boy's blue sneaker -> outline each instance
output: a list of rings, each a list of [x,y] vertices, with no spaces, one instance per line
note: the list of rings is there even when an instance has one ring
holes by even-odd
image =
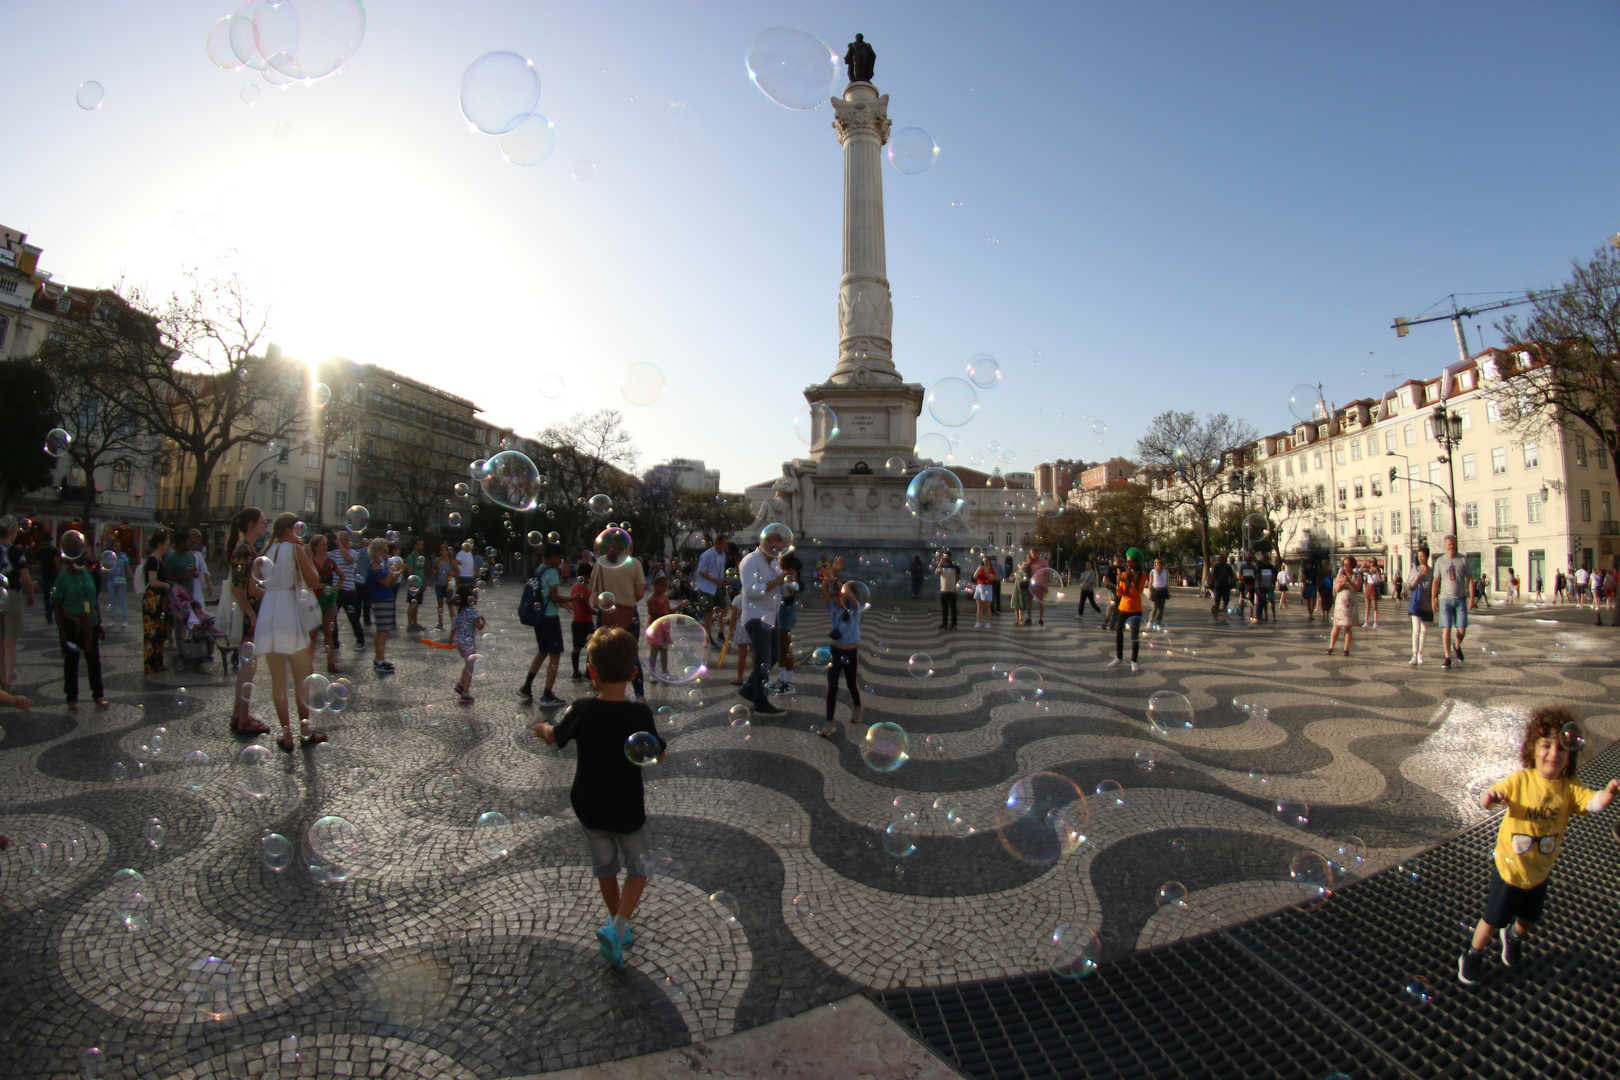
[[[618,933],[610,922],[596,932],[600,951],[605,958],[616,967],[623,967],[624,959],[622,950],[623,944]]]
[[[634,938],[633,926],[627,924],[621,936],[621,946],[626,949],[633,944]]]

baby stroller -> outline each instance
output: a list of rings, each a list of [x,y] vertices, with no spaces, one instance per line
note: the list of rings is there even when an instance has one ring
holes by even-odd
[[[199,671],[213,658],[217,635],[213,627],[213,618],[203,611],[194,610],[192,595],[183,586],[173,585],[170,590],[171,619],[176,649],[174,668],[177,672],[184,671],[189,663],[193,670]],[[222,671],[227,670],[225,652],[221,649]]]

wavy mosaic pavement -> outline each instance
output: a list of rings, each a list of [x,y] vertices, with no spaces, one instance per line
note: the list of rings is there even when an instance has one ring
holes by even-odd
[[[453,704],[454,657],[404,640],[390,645],[398,676],[357,675],[350,710],[329,718],[331,756],[277,754],[269,797],[243,799],[237,740],[224,727],[231,687],[219,668],[143,680],[133,630],[114,631],[108,643],[110,711],[68,714],[59,706],[59,663],[33,609],[18,682],[39,707],[0,716],[0,831],[12,840],[0,859],[0,1051],[22,1076],[74,1076],[87,1047],[107,1053],[106,1076],[186,1077],[340,1075],[514,1077],[684,1046],[802,1012],[858,990],[928,987],[1042,970],[1045,938],[1059,921],[1090,924],[1112,957],[1247,920],[1298,899],[1286,871],[1294,854],[1360,836],[1371,872],[1484,818],[1468,800],[1514,764],[1513,741],[1526,709],[1553,699],[1578,706],[1598,749],[1620,734],[1611,630],[1514,607],[1475,623],[1466,665],[1408,667],[1405,626],[1358,633],[1352,660],[1325,657],[1325,628],[1291,613],[1277,626],[1213,625],[1190,593],[1171,601],[1172,630],[1145,643],[1141,672],[1106,667],[1113,636],[1052,609],[1046,627],[940,632],[929,604],[886,601],[869,614],[861,662],[868,722],[892,719],[910,732],[913,758],[892,774],[866,769],[854,745],[815,738],[825,680],[804,668],[787,717],[760,720],[739,740],[725,715],[737,699],[728,677],[651,694],[683,711],[665,762],[647,773],[654,840],[674,861],[649,886],[625,970],[606,969],[591,939],[602,912],[566,798],[573,762],[528,734],[536,712],[512,694],[529,657],[526,630],[502,615],[516,591],[499,590],[485,607],[499,637],[473,707]],[[1013,859],[992,826],[1010,781],[1037,770],[1062,772],[1088,793],[1108,778],[1123,785],[1122,806],[1092,798],[1083,845],[1051,867]],[[367,843],[359,871],[336,886],[261,865],[258,838],[268,829],[296,839],[329,813],[357,824]],[[131,932],[113,914],[109,884],[124,866],[145,874],[154,905],[150,926]],[[210,955],[231,964],[235,982],[223,1017],[198,1016],[189,969]],[[1198,710],[1196,730],[1175,741],[1155,736],[1144,714],[1149,694],[1183,692]],[[504,857],[478,850],[471,825],[490,809],[517,823]],[[884,852],[882,830],[909,808],[918,812],[916,853],[899,860]],[[1025,664],[1044,677],[1040,701],[1012,701],[1002,671]],[[1310,824],[1293,829],[1271,811],[1281,794],[1306,800]],[[822,641],[826,617],[807,609],[796,636],[802,649]],[[722,889],[738,900],[735,922],[719,919],[707,896]],[[943,818],[954,807],[975,817],[979,832],[957,836]],[[1185,885],[1186,906],[1157,907],[1160,884]],[[198,777],[181,765],[188,751],[204,750],[214,763]],[[912,678],[910,656],[931,655],[932,677]],[[166,826],[156,850],[141,835],[153,816]],[[149,753],[156,726],[167,727],[162,753]]]

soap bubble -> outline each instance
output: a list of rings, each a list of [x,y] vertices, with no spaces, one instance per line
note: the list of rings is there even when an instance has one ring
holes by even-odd
[[[604,515],[612,511],[613,505],[611,498],[605,494],[599,494],[591,496],[587,503],[587,507],[592,514],[599,515]]]
[[[928,170],[938,157],[938,148],[931,136],[921,128],[909,127],[895,132],[890,138],[887,152],[890,163],[906,175],[916,175]]]
[[[977,816],[971,809],[962,807],[952,807],[945,813],[945,821],[947,829],[955,836],[963,837],[971,835],[976,832]]]
[[[1282,794],[1275,797],[1272,807],[1273,815],[1283,824],[1291,828],[1304,829],[1310,822],[1308,803],[1298,795]]]
[[[456,483],[453,488],[454,495],[464,499],[470,497],[472,489],[470,485],[464,481]]]
[[[1399,997],[1402,1003],[1415,1007],[1425,1007],[1431,1005],[1434,999],[1434,988],[1430,980],[1422,976],[1412,976],[1403,986],[1400,992]]]
[[[665,389],[665,376],[661,369],[651,362],[641,361],[626,366],[619,380],[619,388],[624,398],[632,404],[639,406],[648,406],[660,399]]]
[[[960,427],[971,421],[978,411],[977,394],[973,386],[967,380],[956,377],[947,377],[934,384],[928,394],[926,403],[928,411],[935,421],[947,427]]]
[[[291,864],[294,854],[293,846],[286,837],[278,833],[270,833],[261,838],[260,845],[261,862],[267,869],[278,873],[286,869]]]
[[[837,415],[831,407],[823,403],[815,402],[801,407],[793,418],[793,430],[799,441],[808,446],[824,445],[836,439],[840,433]]]
[[[1187,889],[1182,883],[1175,881],[1170,881],[1160,885],[1155,899],[1156,907],[1162,909],[1168,906],[1177,909],[1185,909],[1187,905]]]
[[[1061,573],[1053,567],[1044,567],[1035,571],[1030,582],[1030,593],[1037,602],[1045,603],[1053,599],[1060,600],[1064,598]]]
[[[932,461],[943,464],[948,464],[954,460],[952,445],[948,437],[940,433],[925,433],[919,437],[914,447],[914,453],[920,458],[926,461]]]
[[[233,1016],[236,1011],[237,976],[232,965],[216,956],[206,955],[190,965],[181,981],[180,994],[183,1010],[201,1019],[219,1021]]]
[[[737,741],[745,743],[749,741],[752,735],[751,710],[745,705],[737,705],[732,707],[729,713],[729,730]]]
[[[1153,734],[1167,738],[1179,738],[1194,729],[1194,710],[1187,696],[1173,691],[1159,691],[1150,696],[1147,705],[1147,715]]]
[[[121,761],[113,761],[108,768],[109,781],[116,782],[127,779],[128,773],[127,768]]]
[[[43,448],[45,452],[53,457],[59,458],[67,454],[73,441],[73,437],[62,428],[52,428],[47,433]]]
[[[915,678],[928,678],[934,674],[933,662],[931,656],[925,653],[916,653],[911,655],[908,661],[908,672]]]
[[[1133,760],[1137,767],[1143,771],[1152,771],[1157,765],[1155,751],[1150,747],[1138,747],[1133,754]]]
[[[804,30],[786,27],[772,27],[758,33],[750,43],[745,54],[745,65],[749,78],[771,101],[788,108],[803,111],[819,109],[833,97],[844,70],[841,59],[827,44]]]
[[[611,591],[603,591],[596,595],[594,601],[595,605],[599,611],[605,612],[613,610],[617,604],[617,599]]]
[[[861,757],[868,767],[879,772],[891,772],[901,767],[908,758],[909,737],[903,728],[891,722],[881,722],[870,726],[863,737],[860,746]]]
[[[165,839],[166,831],[160,819],[154,817],[148,819],[143,830],[143,836],[148,845],[155,850],[162,848]]]
[[[1185,854],[1187,850],[1187,845],[1184,839],[1176,837],[1169,842],[1173,852],[1177,854]]]
[[[541,376],[538,386],[542,396],[552,400],[559,397],[565,388],[565,381],[559,373],[549,372]]]
[[[1003,373],[996,359],[988,353],[979,353],[969,358],[966,369],[969,379],[977,388],[986,389],[996,386],[1003,379]]]
[[[250,567],[250,579],[257,584],[262,585],[268,580],[274,569],[274,561],[266,556],[260,556],[254,559]]]
[[[1566,749],[1572,752],[1578,752],[1584,749],[1586,744],[1586,738],[1580,724],[1576,722],[1571,722],[1563,725],[1560,735],[1561,742]]]
[[[1359,871],[1364,866],[1366,855],[1366,845],[1358,836],[1350,835],[1341,838],[1335,842],[1329,853],[1333,871],[1336,877],[1347,877]]]
[[[358,866],[365,850],[362,832],[346,819],[332,814],[318,819],[306,833],[306,842],[314,860],[323,869],[326,879],[335,882],[346,880]]]
[[[1097,421],[1092,423],[1092,433],[1099,436],[1105,436],[1108,430],[1107,425],[1101,421]]]
[[[182,686],[175,689],[175,702],[177,706],[182,707],[186,704],[189,698],[189,691],[187,687]]]
[[[1417,856],[1411,856],[1397,864],[1394,871],[1396,877],[1413,884],[1418,883],[1422,876],[1423,865]]]
[[[352,532],[362,532],[370,524],[370,512],[366,507],[357,504],[350,507],[346,512],[344,517],[346,528]]]
[[[302,686],[304,702],[311,707],[316,708],[321,707],[326,702],[331,681],[326,676],[319,673],[312,673],[304,679]]]
[[[291,137],[293,129],[290,122],[283,121],[276,124],[273,130],[275,137],[279,140],[285,140]]]
[[[1097,784],[1094,790],[1099,806],[1105,809],[1121,809],[1125,804],[1122,786],[1117,781],[1110,779],[1104,779]]]
[[[727,925],[733,927],[738,925],[739,904],[730,893],[722,890],[710,894],[709,901],[712,911]]]
[[[1288,398],[1288,408],[1291,415],[1297,420],[1307,422],[1318,418],[1321,412],[1321,396],[1317,388],[1308,384],[1300,384],[1293,388]]]
[[[480,486],[485,495],[497,505],[513,510],[522,511],[534,510],[538,504],[541,484],[538,469],[528,456],[517,450],[506,450],[491,456],[484,465]]]
[[[1329,860],[1318,852],[1308,850],[1297,853],[1289,863],[1289,880],[1297,887],[1301,895],[1301,906],[1308,910],[1316,910],[1332,896],[1333,872]]]
[[[892,476],[904,476],[907,470],[906,460],[898,456],[891,456],[885,462],[885,474]]]
[[[107,1064],[106,1053],[98,1047],[91,1047],[81,1053],[80,1058],[80,1072],[82,1080],[103,1080]]]
[[[1101,946],[1099,938],[1091,928],[1077,923],[1062,923],[1057,926],[1047,939],[1048,965],[1054,974],[1066,979],[1078,979],[1091,974],[1097,969]]]
[[[472,125],[485,134],[502,135],[515,129],[532,113],[541,93],[540,79],[529,60],[513,51],[495,51],[479,57],[464,71],[460,88],[460,105],[463,115]]]
[[[801,920],[810,921],[814,919],[815,912],[810,897],[799,893],[792,898],[791,904],[793,911]]]
[[[707,673],[707,635],[701,622],[680,612],[659,617],[648,628],[645,635],[650,650],[663,650],[651,672],[656,679],[672,684],[687,684]]]
[[[501,136],[500,145],[503,158],[509,163],[520,166],[535,166],[550,157],[556,143],[556,134],[554,124],[542,115],[535,113],[527,116],[513,129]]]
[[[85,540],[83,534],[77,530],[68,530],[61,535],[58,545],[60,554],[65,559],[77,559],[85,553]]]
[[[1022,666],[1014,669],[1007,674],[1007,681],[1010,694],[1014,701],[1024,702],[1036,700],[1044,695],[1043,677],[1032,667]]]
[[[785,554],[787,550],[793,546],[795,539],[794,533],[790,527],[780,522],[773,522],[764,526],[759,533],[758,542],[761,547],[775,545]]]
[[[635,732],[627,739],[625,749],[626,757],[635,765],[645,767],[657,763],[662,753],[658,738],[650,732]]]
[[[527,544],[532,547],[541,547],[545,541],[544,535],[537,530],[531,530],[526,535],[525,539]]]
[[[633,548],[633,542],[628,532],[616,526],[611,526],[599,533],[594,542],[593,549],[598,560],[603,566],[611,568],[622,566],[631,555]]]
[[[921,470],[911,481],[906,492],[906,505],[913,515],[923,521],[932,523],[943,521],[957,514],[965,504],[965,493],[960,479],[949,469],[935,466]]]
[[[1089,819],[1089,808],[1078,786],[1066,776],[1051,772],[1038,772],[1017,780],[1010,786],[996,809],[996,826],[1001,844],[1015,858],[1032,865],[1051,866],[1059,857],[1072,851],[1082,841],[1080,830]]]
[[[81,84],[77,90],[75,99],[80,108],[88,111],[98,109],[104,100],[104,88],[99,82],[91,80]]]
[[[493,858],[506,856],[513,830],[506,815],[496,811],[488,811],[479,815],[474,825],[474,836],[476,845],[483,854]]]
[[[1247,771],[1246,777],[1247,789],[1253,793],[1262,794],[1266,792],[1270,779],[1268,773],[1263,767],[1256,766]]]
[[[863,611],[870,607],[870,588],[865,582],[857,580],[850,580],[844,582],[839,591],[840,600],[844,607],[859,611]]]
[[[596,167],[590,159],[579,159],[574,164],[571,170],[572,178],[580,182],[586,182],[593,178]]]
[[[199,750],[193,750],[186,755],[184,761],[184,783],[192,790],[200,789],[206,778],[206,771],[210,764],[210,760],[206,752]]]
[[[121,869],[114,876],[110,892],[114,915],[127,930],[142,931],[150,926],[152,905],[143,874],[133,869]]]
[[[893,858],[907,858],[916,851],[915,840],[916,833],[915,824],[915,815],[909,815],[913,820],[909,822],[903,818],[890,823],[884,831],[882,843],[885,852]]]

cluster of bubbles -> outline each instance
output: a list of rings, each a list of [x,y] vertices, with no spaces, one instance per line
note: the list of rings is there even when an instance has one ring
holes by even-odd
[[[362,0],[245,0],[233,13],[218,20],[206,32],[204,44],[208,60],[226,71],[249,69],[273,86],[315,82],[341,71],[355,56],[364,38],[367,21]],[[244,86],[242,101],[250,103],[258,97],[256,84],[247,84],[256,92],[250,95]]]
[[[541,94],[541,80],[530,59],[514,52],[502,50],[484,54],[472,62],[464,72],[460,83],[459,102],[462,115],[478,133],[499,137],[503,159],[515,165],[534,166],[547,159],[556,147],[556,131],[551,121],[535,111]]]

